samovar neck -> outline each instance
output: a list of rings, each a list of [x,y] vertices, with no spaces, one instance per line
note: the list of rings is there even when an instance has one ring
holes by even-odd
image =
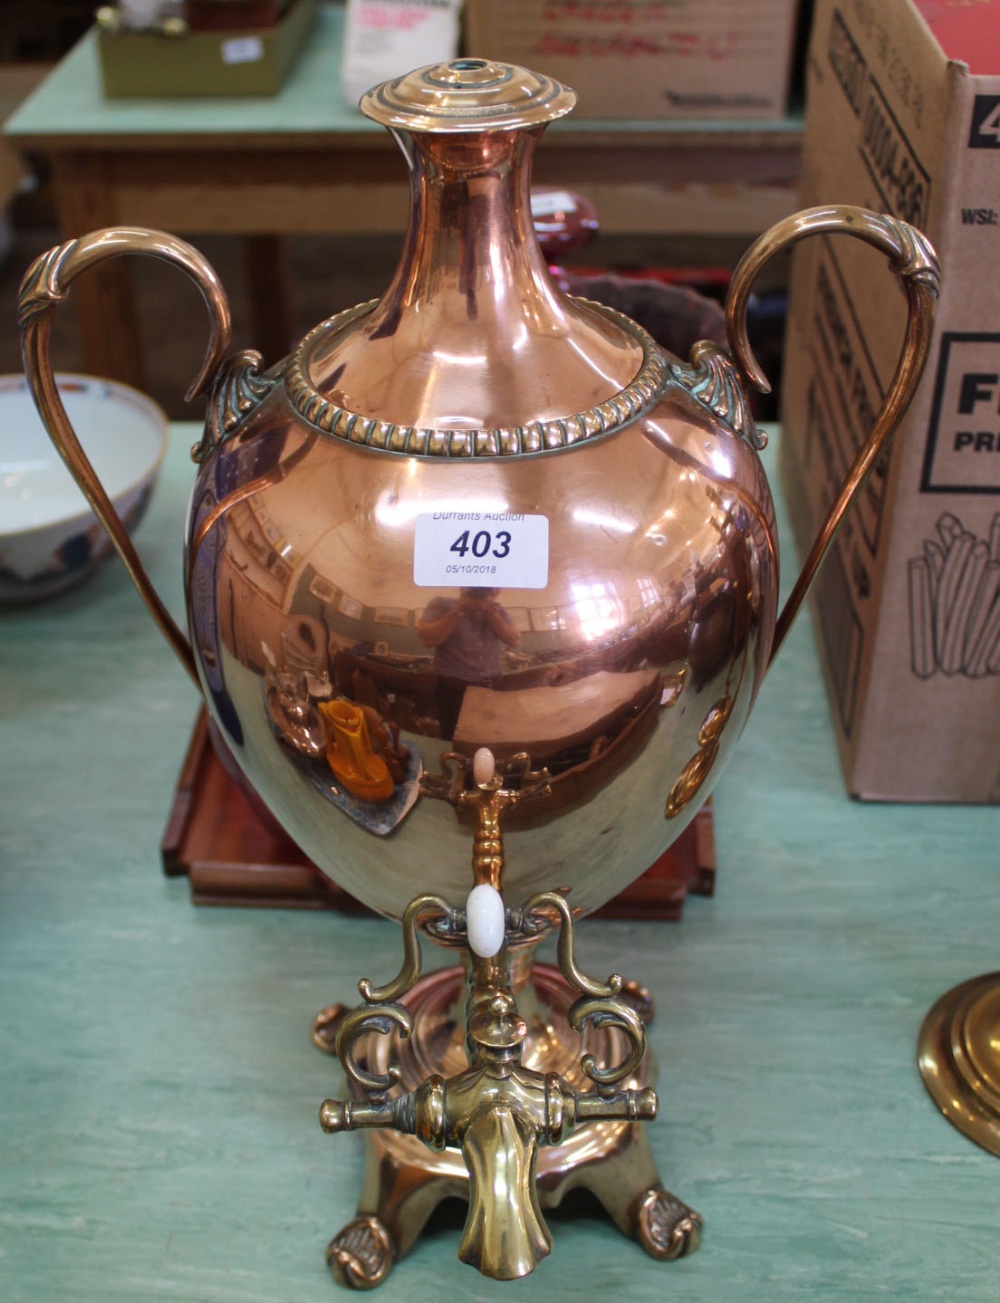
[[[401,147],[411,174],[411,207],[407,238],[396,275],[367,326],[370,337],[395,332],[402,313],[434,302],[454,320],[487,324],[492,316],[511,321],[521,317],[535,327],[546,322],[559,335],[567,330],[566,310],[549,277],[533,230],[530,208],[530,174],[534,149],[547,123],[569,112],[576,103],[576,93],[552,79],[519,67],[481,59],[465,58],[423,68],[374,88],[361,101],[362,112],[388,128]]]
[[[534,233],[530,208],[530,169],[534,150],[547,122],[571,110],[576,95],[551,79],[511,66],[479,60],[458,60],[421,70],[375,88],[361,100],[361,110],[393,132],[407,160],[411,181],[411,214],[401,259],[388,289],[375,305],[323,324],[303,340],[289,367],[289,384],[300,412],[323,411],[332,432],[372,421],[392,449],[456,452],[458,443],[481,452],[535,451],[615,428],[649,398],[650,342],[636,334],[637,328],[564,295],[551,279]]]
[[[411,177],[411,204],[408,230],[397,272],[370,320],[369,333],[392,332],[402,313],[454,297],[452,310],[458,321],[485,324],[491,317],[522,318],[535,329],[545,324],[562,334],[567,328],[565,301],[552,282],[533,229],[530,205],[531,160],[543,126],[522,130],[451,134],[393,132],[406,158]]]

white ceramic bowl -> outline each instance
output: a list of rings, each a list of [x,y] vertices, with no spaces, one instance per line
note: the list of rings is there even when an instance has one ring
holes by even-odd
[[[113,548],[50,440],[37,412],[24,376],[0,376],[0,605],[32,601],[58,594],[87,578]],[[69,418],[85,450],[127,528],[131,532],[145,513],[166,447],[167,416],[155,402],[126,385],[87,376],[60,373],[56,378]]]

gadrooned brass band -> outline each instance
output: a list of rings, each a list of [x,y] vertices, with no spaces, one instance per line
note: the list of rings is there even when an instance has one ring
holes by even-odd
[[[320,338],[343,329],[371,312],[378,300],[355,306],[321,323],[305,336],[291,358],[284,378],[290,402],[301,418],[322,432],[355,444],[401,454],[453,458],[518,456],[550,451],[616,432],[644,413],[657,400],[666,379],[666,361],[651,336],[628,317],[605,306],[579,298],[579,302],[613,321],[642,347],[642,362],[634,379],[620,391],[596,407],[561,418],[515,426],[470,430],[440,429],[399,424],[362,417],[321,395],[308,376],[309,355]]]

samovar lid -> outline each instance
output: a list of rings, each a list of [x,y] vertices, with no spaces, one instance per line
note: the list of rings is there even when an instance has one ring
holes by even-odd
[[[362,97],[359,108],[365,115],[383,125],[415,132],[460,133],[492,130],[514,130],[542,124],[570,113],[578,100],[575,91],[546,76],[517,66],[475,58],[459,58],[446,63],[427,66],[376,86]]]

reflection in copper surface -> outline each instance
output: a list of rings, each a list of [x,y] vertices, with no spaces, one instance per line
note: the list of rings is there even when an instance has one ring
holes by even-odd
[[[498,599],[500,589],[464,587],[456,595],[436,594],[417,618],[416,631],[423,646],[433,650],[438,733],[444,739],[454,739],[462,715],[468,688],[478,685],[483,691],[498,687],[503,673],[503,648],[517,648],[522,637]]]
[[[510,834],[588,809],[591,895],[602,894],[624,851],[618,846],[609,867],[600,829],[634,827],[631,801],[650,800],[661,812],[672,788],[692,796],[708,784],[742,726],[763,667],[761,638],[774,612],[774,538],[769,503],[756,456],[741,439],[715,436],[707,449],[704,417],[693,407],[690,421],[660,423],[655,412],[620,435],[588,445],[586,459],[567,453],[503,463],[436,463],[418,457],[392,457],[373,475],[373,454],[341,440],[289,438],[277,414],[253,442],[231,441],[203,469],[195,499],[192,619],[209,691],[233,703],[230,742],[248,773],[274,773],[265,737],[275,737],[314,793],[342,810],[364,834],[404,836],[422,806],[415,786],[445,749],[467,756],[488,744],[500,762],[521,751],[552,774],[550,793],[513,814]],[[416,516],[449,503],[471,510],[546,514],[552,548],[548,583],[541,589],[420,588],[412,580]],[[723,698],[731,703],[709,747],[700,738],[706,718]],[[632,763],[651,746],[663,758],[638,770]],[[441,811],[434,819],[432,840],[450,836]],[[303,467],[291,482],[280,472],[291,456]],[[243,495],[226,491],[239,482],[255,486]]]

